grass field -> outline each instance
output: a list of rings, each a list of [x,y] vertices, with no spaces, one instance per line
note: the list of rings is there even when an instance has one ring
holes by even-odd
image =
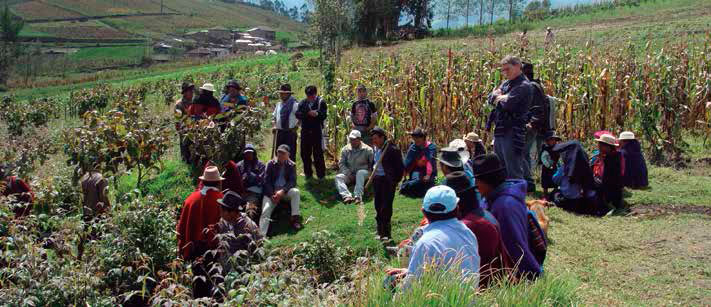
[[[139,61],[146,53],[146,46],[118,46],[116,47],[104,47],[82,48],[77,52],[69,56],[70,60],[80,61],[105,59],[112,60],[132,60]]]

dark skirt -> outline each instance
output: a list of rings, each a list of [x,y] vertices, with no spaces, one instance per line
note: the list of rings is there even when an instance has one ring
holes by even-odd
[[[552,178],[554,173],[556,172],[556,169],[550,169],[544,166],[540,168],[542,169],[541,173],[541,183],[543,188],[545,189],[552,188],[556,188],[556,186],[554,183]]]

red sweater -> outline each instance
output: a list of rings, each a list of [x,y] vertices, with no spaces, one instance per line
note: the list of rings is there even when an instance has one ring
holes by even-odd
[[[183,259],[190,259],[201,255],[191,255],[192,251],[200,247],[207,247],[208,243],[212,241],[210,234],[205,234],[204,230],[220,221],[220,217],[217,200],[223,198],[223,194],[213,189],[208,189],[206,195],[202,195],[200,189],[193,192],[186,200],[182,209],[179,221],[177,226],[178,238],[178,250]]]
[[[15,207],[13,211],[17,217],[28,215],[31,211],[34,199],[34,195],[31,189],[28,184],[24,181],[14,176],[10,176],[4,179],[7,186],[2,193],[3,196],[15,195],[18,202],[27,204],[25,206],[21,206]],[[24,193],[27,194],[20,195]]]
[[[464,224],[475,234],[478,243],[480,258],[480,275],[481,273],[480,284],[483,287],[487,287],[491,282],[495,282],[497,278],[504,277],[513,267],[513,263],[503,243],[500,230],[494,217],[489,213],[481,209],[475,210],[466,215],[461,221]]]

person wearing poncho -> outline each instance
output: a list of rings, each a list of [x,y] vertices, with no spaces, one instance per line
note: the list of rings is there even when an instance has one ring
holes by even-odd
[[[186,260],[191,261],[203,255],[207,248],[207,244],[213,239],[206,236],[205,231],[209,226],[217,223],[220,217],[217,200],[223,198],[221,191],[221,184],[224,179],[220,175],[218,168],[214,166],[210,166],[205,169],[203,176],[198,178],[202,181],[203,187],[193,192],[185,201],[182,209],[177,227],[178,250],[181,257]]]
[[[636,189],[648,187],[648,172],[645,158],[641,149],[641,145],[632,132],[624,132],[620,134],[619,139],[621,147],[620,151],[625,162],[625,170],[623,178],[623,183],[625,187]]]

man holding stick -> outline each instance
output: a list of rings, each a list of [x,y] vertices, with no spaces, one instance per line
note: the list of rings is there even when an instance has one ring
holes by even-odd
[[[401,151],[393,144],[387,140],[386,132],[381,127],[375,127],[370,133],[373,144],[375,148],[374,157],[374,169],[366,185],[366,189],[372,183],[374,184],[375,193],[374,204],[376,212],[377,234],[376,238],[387,242],[391,237],[391,221],[393,206],[393,202],[397,186],[402,179],[404,172],[404,166]]]

